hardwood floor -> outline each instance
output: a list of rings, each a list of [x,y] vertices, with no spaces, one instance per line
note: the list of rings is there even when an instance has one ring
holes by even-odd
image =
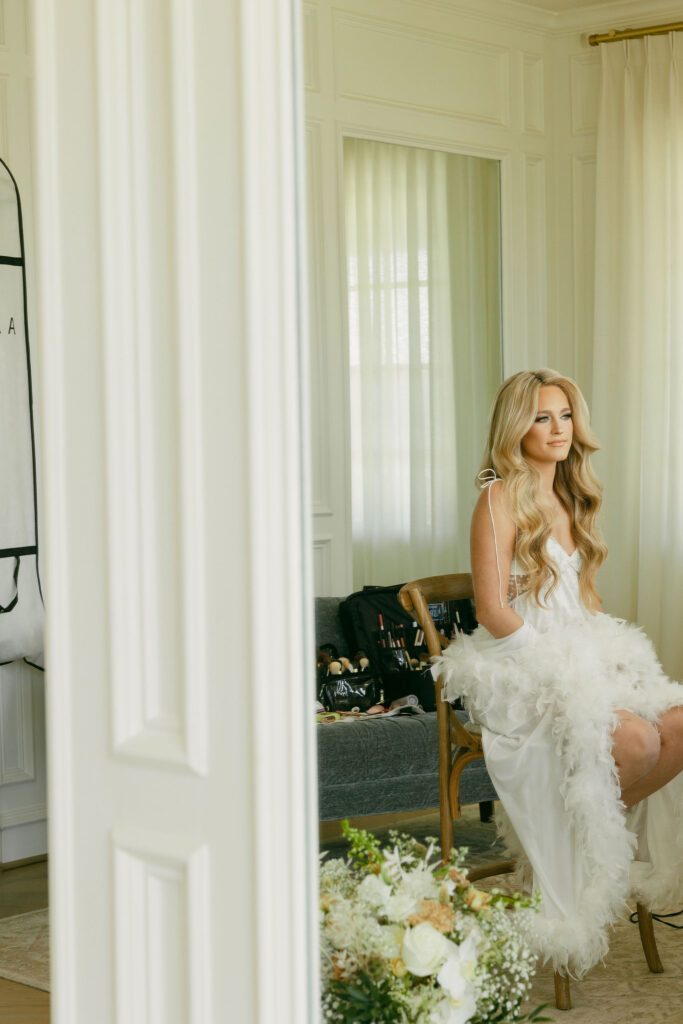
[[[47,862],[42,862],[0,872],[0,918],[13,916],[48,906]],[[0,978],[0,1024],[49,1024],[50,1018],[48,993]]]
[[[0,872],[0,918],[12,916],[43,908],[48,906],[48,868],[46,860],[22,867],[12,868]]]
[[[49,1002],[49,994],[25,985],[20,985],[0,978],[0,1024],[49,1024],[50,1019]]]

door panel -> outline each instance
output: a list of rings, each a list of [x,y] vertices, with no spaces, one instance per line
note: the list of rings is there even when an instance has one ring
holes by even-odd
[[[49,699],[53,1014],[54,1024],[222,1024],[230,1019],[298,1024],[313,1017],[315,990],[307,964],[314,930],[315,818],[306,809],[314,771],[308,709],[309,586],[305,431],[301,384],[306,356],[301,327],[297,63],[291,45],[298,32],[292,8],[275,0],[45,0],[36,22],[40,288],[44,394]],[[271,684],[273,649],[288,672]]]

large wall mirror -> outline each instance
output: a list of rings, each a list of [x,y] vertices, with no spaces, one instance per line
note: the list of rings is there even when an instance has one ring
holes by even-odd
[[[352,577],[354,590],[368,584],[390,584],[426,575],[469,569],[469,524],[474,496],[473,479],[479,466],[491,400],[501,379],[501,282],[500,163],[496,160],[360,138],[343,138],[343,218],[348,337]]]

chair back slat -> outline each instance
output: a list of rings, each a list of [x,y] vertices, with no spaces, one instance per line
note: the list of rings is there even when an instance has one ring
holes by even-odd
[[[437,630],[429,611],[428,604],[419,585],[408,584],[407,594],[410,601],[410,608],[406,608],[415,618],[424,632],[428,651],[431,657],[441,654],[442,647],[447,645],[449,641]],[[399,600],[401,599],[402,589],[399,593]]]
[[[429,577],[416,580],[404,585],[399,592],[399,600],[407,611],[413,610],[405,603],[403,596],[418,587],[428,604],[443,601],[469,599],[474,597],[474,593],[471,573],[459,573],[453,574]]]
[[[412,614],[424,632],[428,651],[431,657],[438,656],[451,641],[438,631],[429,611],[429,604],[450,600],[461,600],[473,597],[472,574],[464,573],[425,578],[405,584],[398,593],[398,599],[404,609]],[[449,742],[452,733],[454,745],[469,749],[480,749],[481,745],[478,739],[474,740],[446,703],[441,700],[441,682],[438,678],[435,682],[438,712],[440,720],[439,729],[444,733],[444,743]]]
[[[416,619],[425,634],[425,638],[430,656],[439,655],[443,647],[448,646],[449,640],[438,632],[429,613],[428,605],[437,602],[468,599],[474,597],[471,573],[462,573],[424,578],[405,584],[398,593],[398,599],[404,609]]]

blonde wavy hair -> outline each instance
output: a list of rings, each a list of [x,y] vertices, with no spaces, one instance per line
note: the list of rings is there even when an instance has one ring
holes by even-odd
[[[518,528],[516,558],[527,578],[528,589],[537,603],[542,604],[540,593],[550,580],[549,595],[559,581],[558,569],[546,553],[546,545],[551,533],[552,511],[541,495],[541,476],[537,468],[525,459],[521,443],[537,417],[539,389],[543,386],[557,386],[565,393],[572,413],[573,439],[567,459],[557,463],[554,485],[555,493],[569,514],[574,538],[582,556],[579,584],[584,603],[591,611],[599,600],[595,585],[596,572],[608,553],[597,527],[597,519],[602,503],[602,487],[590,464],[590,456],[600,447],[590,428],[588,407],[575,381],[549,369],[516,373],[503,382],[495,397],[482,469],[493,468],[503,482],[503,492],[507,509]]]

